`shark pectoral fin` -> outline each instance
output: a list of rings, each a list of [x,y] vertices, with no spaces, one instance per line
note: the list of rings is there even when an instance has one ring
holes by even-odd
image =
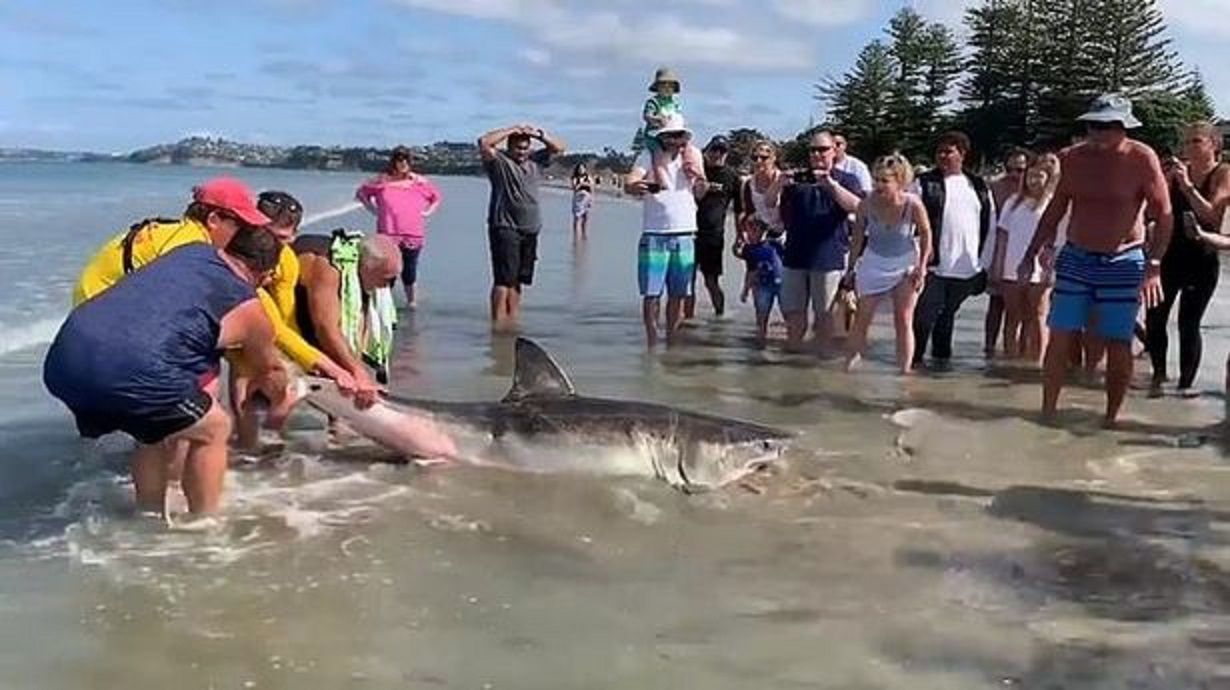
[[[531,397],[567,397],[576,395],[572,382],[560,367],[545,350],[527,338],[519,337],[516,342],[513,385],[503,400],[507,402],[520,400]]]

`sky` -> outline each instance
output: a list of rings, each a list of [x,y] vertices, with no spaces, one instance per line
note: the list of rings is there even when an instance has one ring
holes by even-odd
[[[680,72],[684,113],[699,136],[748,125],[780,138],[791,136],[824,114],[814,97],[817,81],[846,72],[863,44],[880,35],[888,17],[907,4],[961,32],[960,15],[970,0],[433,0],[0,0],[0,146],[123,152],[200,133],[254,143],[382,146],[470,140],[488,129],[528,121],[559,134],[575,150],[624,149],[633,136],[654,68],[667,63]],[[1230,9],[1230,0],[1160,0],[1180,57],[1203,72],[1220,113],[1230,113],[1230,22],[1219,21]]]

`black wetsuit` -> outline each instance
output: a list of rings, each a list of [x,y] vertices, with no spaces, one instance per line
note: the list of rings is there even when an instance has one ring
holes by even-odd
[[[1147,343],[1155,379],[1166,377],[1169,338],[1167,328],[1171,310],[1177,299],[1179,303],[1178,321],[1180,373],[1178,387],[1185,390],[1192,386],[1199,368],[1202,352],[1201,322],[1218,282],[1220,266],[1216,250],[1190,237],[1184,225],[1195,213],[1183,192],[1172,186],[1171,197],[1176,226],[1161,266],[1161,278],[1164,295],[1163,303],[1147,312]],[[1208,200],[1212,179],[1223,164],[1218,164],[1205,178],[1198,188],[1201,195]],[[1200,222],[1201,229],[1216,233],[1219,228],[1211,228]]]

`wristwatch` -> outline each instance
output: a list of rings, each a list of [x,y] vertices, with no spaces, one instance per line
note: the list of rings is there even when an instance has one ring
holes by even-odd
[[[1147,266],[1155,268],[1160,268],[1162,263],[1160,259],[1154,258],[1150,258],[1147,262]]]

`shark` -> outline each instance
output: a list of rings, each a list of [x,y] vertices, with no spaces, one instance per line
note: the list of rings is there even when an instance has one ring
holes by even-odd
[[[578,394],[568,374],[542,347],[526,337],[516,339],[512,386],[499,401],[455,402],[384,394],[376,404],[361,411],[327,379],[310,379],[300,392],[303,402],[332,417],[344,420],[356,433],[408,459],[464,463],[542,473],[571,472],[655,477],[686,493],[712,490],[731,484],[777,461],[793,438],[792,432],[743,420],[691,411],[659,403],[591,397]]]

